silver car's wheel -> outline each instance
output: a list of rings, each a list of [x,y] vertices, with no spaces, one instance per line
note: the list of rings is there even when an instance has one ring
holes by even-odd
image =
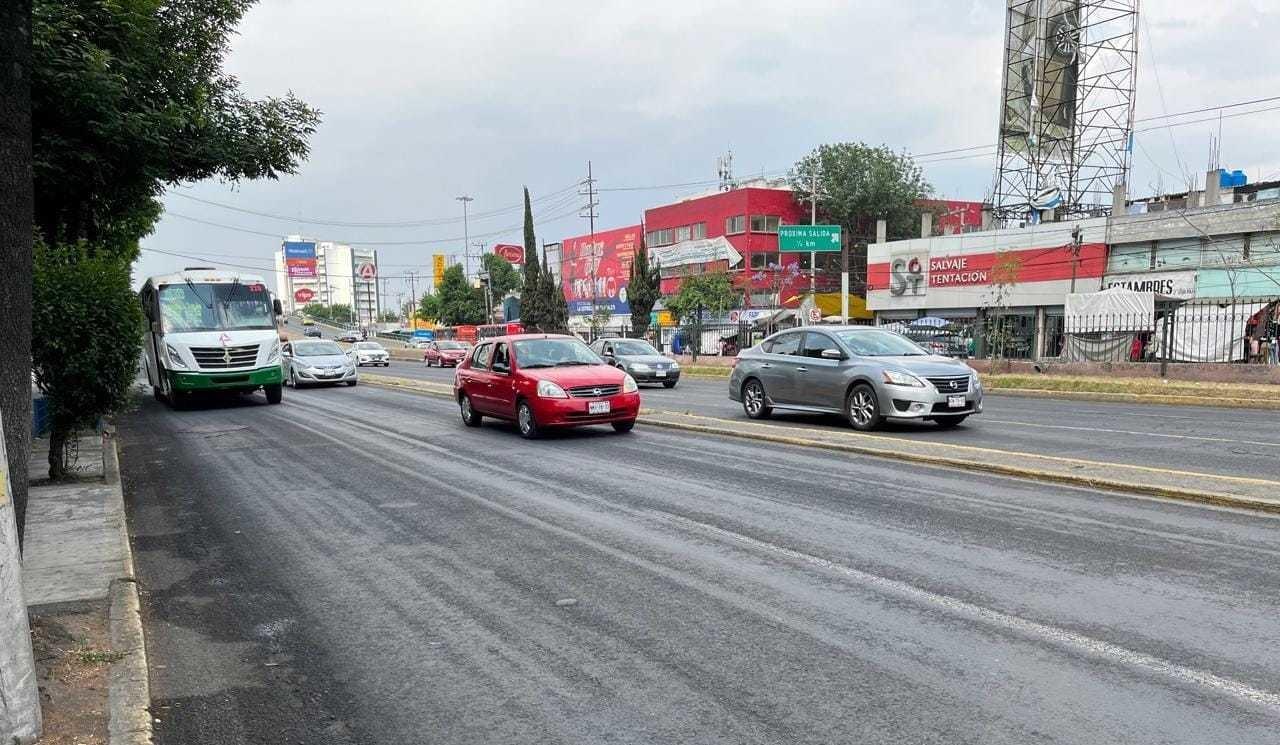
[[[742,396],[743,408],[748,417],[754,419],[760,419],[768,417],[772,411],[768,404],[763,386],[758,380],[752,379],[743,386]]]
[[[846,415],[852,427],[863,431],[875,428],[881,421],[877,399],[874,391],[868,386],[864,384],[856,387],[851,391],[846,401]]]

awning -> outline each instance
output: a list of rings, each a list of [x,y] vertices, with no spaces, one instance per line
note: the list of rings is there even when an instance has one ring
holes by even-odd
[[[841,294],[837,293],[820,293],[815,295],[815,303],[824,316],[838,316],[841,311]],[[860,296],[849,294],[848,299],[849,314],[847,318],[854,319],[869,320],[874,318],[874,313],[866,309],[866,299]]]

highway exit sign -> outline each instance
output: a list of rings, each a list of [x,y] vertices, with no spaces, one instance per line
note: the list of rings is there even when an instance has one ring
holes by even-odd
[[[778,229],[779,245],[779,252],[839,252],[841,248],[841,228],[837,225],[780,225]]]

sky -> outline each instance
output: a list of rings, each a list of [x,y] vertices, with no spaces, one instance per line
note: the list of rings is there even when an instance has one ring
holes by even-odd
[[[586,178],[588,160],[600,189],[598,230],[640,223],[645,209],[713,188],[718,157],[732,150],[735,177],[779,174],[823,142],[860,141],[917,154],[995,143],[998,119],[1004,8],[1003,0],[649,0],[453,1],[417,0],[265,0],[246,14],[225,65],[251,97],[293,92],[324,113],[306,164],[278,181],[182,184],[169,190],[157,230],[143,240],[134,280],[196,264],[272,271],[271,256],[285,234],[377,247],[389,307],[407,290],[407,271],[430,275],[431,254],[461,255],[464,250],[461,194],[473,197],[466,229],[473,243],[521,242],[521,186],[533,194],[538,241],[548,242],[588,232],[575,185]],[[1139,119],[1280,95],[1280,0],[1143,0],[1140,27],[1137,115]],[[1138,133],[1130,193],[1139,196],[1185,189],[1186,173],[1202,181],[1219,124],[1216,120]],[[1247,171],[1251,181],[1280,178],[1278,110],[1223,119],[1220,163]],[[928,156],[919,159],[938,197],[968,200],[989,198],[996,158],[978,150],[978,157]],[[408,227],[322,225],[330,223],[419,223]],[[1275,102],[1224,110],[1225,115],[1280,106]]]

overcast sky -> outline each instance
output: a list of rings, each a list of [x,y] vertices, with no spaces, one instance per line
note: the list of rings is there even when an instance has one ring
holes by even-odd
[[[568,187],[585,177],[588,159],[602,188],[599,229],[639,223],[644,210],[707,187],[633,188],[714,180],[717,155],[733,150],[736,177],[782,172],[818,143],[859,140],[922,154],[996,141],[1004,1],[1000,0],[655,0],[530,2],[401,0],[265,0],[246,16],[226,65],[251,96],[294,92],[325,113],[308,161],[294,177],[234,186],[208,181],[173,190],[165,199],[167,211],[154,234],[144,240],[135,279],[201,262],[159,253],[163,250],[266,271],[281,235],[294,233],[355,244],[420,243],[377,246],[384,277],[429,270],[432,253],[463,253],[460,194],[472,195],[472,241],[519,243],[521,185],[533,193],[540,242],[587,232]],[[1144,0],[1137,103],[1139,118],[1280,95],[1280,0]],[[1140,195],[1180,189],[1183,170],[1204,173],[1217,121],[1139,134],[1131,191]],[[1248,171],[1251,180],[1280,177],[1277,111],[1224,120],[1221,163]],[[982,200],[991,188],[994,156],[927,162],[926,173],[940,197]],[[298,219],[358,222],[433,221],[412,228],[326,227]],[[282,220],[231,211],[180,194],[294,219]],[[242,232],[191,221],[186,217],[239,228]],[[394,278],[387,287],[393,297],[402,287]]]

